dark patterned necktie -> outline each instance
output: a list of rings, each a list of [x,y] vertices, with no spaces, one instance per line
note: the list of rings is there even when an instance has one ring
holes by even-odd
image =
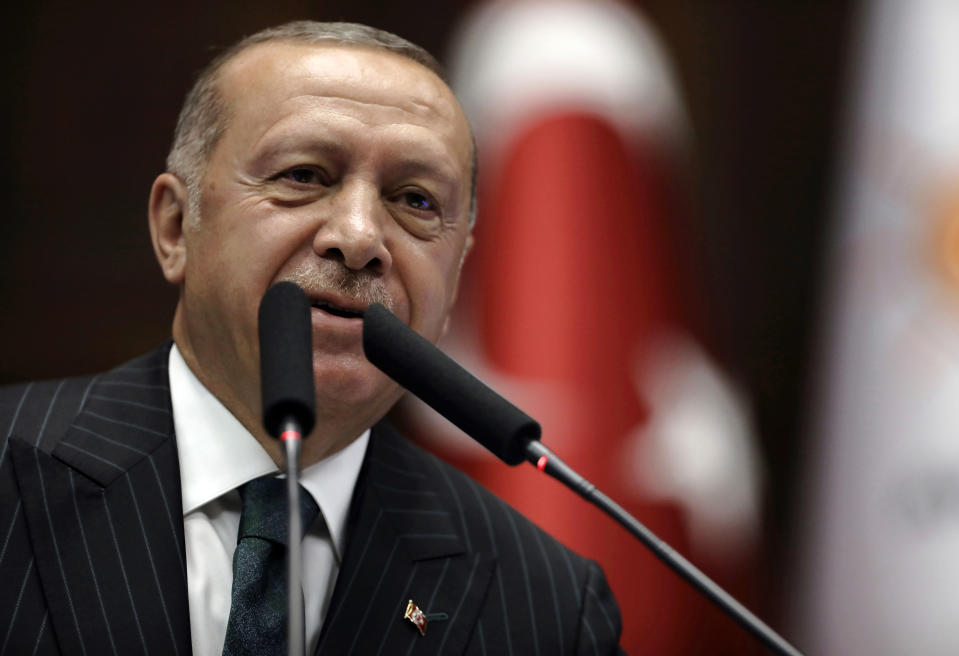
[[[285,655],[287,651],[287,576],[285,559],[288,541],[286,481],[270,475],[253,480],[238,488],[243,502],[238,535],[238,541],[233,560],[233,581],[231,606],[222,656],[258,655],[256,656]],[[304,533],[320,512],[310,493],[301,487],[300,509]]]

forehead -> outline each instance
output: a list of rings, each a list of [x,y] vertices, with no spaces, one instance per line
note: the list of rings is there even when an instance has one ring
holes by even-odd
[[[424,66],[404,56],[385,50],[371,47],[323,42],[312,44],[285,42],[269,42],[250,47],[225,64],[218,77],[218,90],[225,103],[228,133],[235,127],[254,128],[257,122],[268,122],[278,113],[296,111],[307,114],[311,107],[320,107],[358,116],[369,115],[380,124],[412,125],[426,127],[455,142],[457,150],[465,144],[469,148],[469,128],[464,113],[450,90],[437,75]]]

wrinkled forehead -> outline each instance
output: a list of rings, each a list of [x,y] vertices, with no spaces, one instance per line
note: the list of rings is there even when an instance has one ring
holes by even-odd
[[[280,104],[299,97],[323,98],[330,102],[349,103],[357,107],[367,105],[404,114],[450,134],[452,139],[469,143],[469,127],[464,113],[452,92],[436,74],[421,64],[400,54],[370,46],[321,42],[313,44],[279,41],[254,45],[227,62],[218,74],[218,89],[227,119],[239,119],[246,113],[268,111]]]

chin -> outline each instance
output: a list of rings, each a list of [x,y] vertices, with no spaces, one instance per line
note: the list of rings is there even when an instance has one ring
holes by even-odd
[[[363,414],[379,412],[383,414],[398,400],[402,393],[401,388],[377,368],[363,358],[361,362],[352,359],[347,362],[340,362],[333,366],[325,358],[321,363],[314,360],[314,379],[318,408],[325,407],[336,413],[341,411],[356,412]]]

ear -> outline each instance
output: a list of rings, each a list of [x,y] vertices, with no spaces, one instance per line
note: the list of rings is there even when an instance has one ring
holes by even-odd
[[[149,204],[149,225],[154,251],[164,276],[169,283],[180,286],[184,280],[187,256],[184,236],[185,218],[189,210],[189,195],[185,184],[177,177],[169,173],[163,173],[156,178],[151,189]]]

